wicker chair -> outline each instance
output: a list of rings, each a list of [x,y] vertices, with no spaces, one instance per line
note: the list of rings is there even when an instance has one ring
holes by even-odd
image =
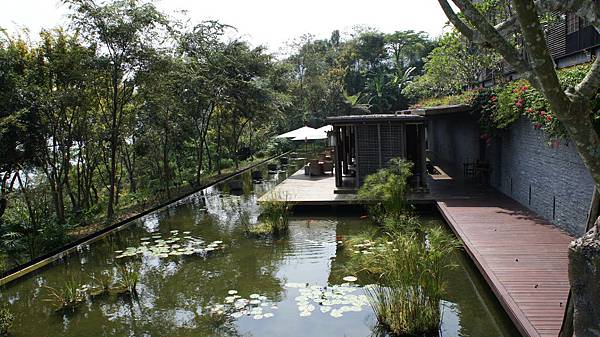
[[[321,167],[318,160],[311,160],[309,163],[309,175],[312,176],[318,176],[322,175]]]
[[[324,161],[321,166],[322,168],[323,173],[330,172],[333,176],[333,173],[334,165],[332,161]]]

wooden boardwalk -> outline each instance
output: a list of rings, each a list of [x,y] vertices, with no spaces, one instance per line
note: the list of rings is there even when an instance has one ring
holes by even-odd
[[[286,199],[298,206],[310,205],[314,206],[348,204],[355,202],[355,194],[335,194],[335,177],[332,175],[313,177],[304,175],[304,168],[300,169],[273,189],[262,196],[258,201],[259,203],[269,200],[279,200]]]
[[[464,243],[464,247],[483,275],[519,331],[525,336],[558,337],[569,289],[568,272],[568,245],[573,238],[525,209],[516,202],[498,193],[489,193],[485,197],[458,200],[454,199],[438,200],[436,204],[444,217],[455,233]]]

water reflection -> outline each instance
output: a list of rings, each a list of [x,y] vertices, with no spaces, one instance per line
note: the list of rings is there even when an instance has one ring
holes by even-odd
[[[249,172],[236,179],[241,182],[241,192],[234,192],[227,182],[216,185],[160,211],[144,217],[125,230],[115,233],[48,268],[27,276],[3,290],[2,299],[11,304],[11,310],[15,313],[14,336],[305,336],[370,336],[376,323],[369,307],[359,302],[364,291],[359,288],[335,292],[344,275],[344,255],[338,251],[337,241],[364,231],[369,226],[358,213],[346,210],[337,213],[316,211],[307,214],[299,212],[291,218],[289,235],[276,240],[246,238],[241,221],[246,216],[253,222],[258,216],[257,198],[296,169],[268,175],[265,167],[261,169],[264,180],[258,185]],[[90,282],[90,276],[102,273],[117,274],[116,251],[140,246],[143,238],[153,235],[170,236],[174,230],[202,239],[206,242],[223,241],[224,249],[209,255],[173,256],[162,258],[148,254],[138,254],[131,259],[137,262],[140,278],[136,296],[104,296],[87,301],[72,312],[56,313],[44,299],[47,295],[42,285],[59,287],[67,280],[73,279],[81,283]],[[444,303],[443,336],[513,336],[514,331],[483,282],[463,255],[456,257],[460,267],[449,276],[449,291]],[[261,301],[254,306],[264,309],[245,312],[241,315],[227,315],[227,299],[232,289],[240,299],[250,300],[255,293]],[[343,306],[355,307],[336,318],[332,311]],[[342,305],[331,304],[338,299]]]

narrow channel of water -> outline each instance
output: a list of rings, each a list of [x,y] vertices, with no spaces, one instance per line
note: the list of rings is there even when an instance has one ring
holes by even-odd
[[[243,193],[230,193],[227,182],[216,185],[135,222],[125,229],[80,250],[81,251],[8,285],[0,295],[16,316],[13,331],[14,337],[37,336],[298,336],[371,336],[376,321],[360,286],[343,282],[343,259],[339,254],[338,241],[368,229],[371,225],[362,218],[359,210],[319,210],[297,212],[291,219],[289,236],[276,241],[246,237],[239,220],[241,209],[254,220],[258,215],[257,198],[297,169],[292,166],[276,175],[267,175],[266,166],[261,168],[265,180],[260,184],[254,184],[249,171],[235,178],[242,181]],[[456,256],[457,268],[448,274],[448,295],[442,304],[444,315],[440,336],[519,336],[467,256],[461,253]],[[72,279],[79,284],[91,283],[91,276],[103,273],[117,274],[117,263],[135,263],[141,275],[137,297],[109,295],[87,300],[71,312],[56,313],[46,299],[49,295],[44,285],[59,288]],[[426,215],[426,220],[435,224],[443,224],[437,216]],[[159,251],[166,245],[172,247],[170,252]]]

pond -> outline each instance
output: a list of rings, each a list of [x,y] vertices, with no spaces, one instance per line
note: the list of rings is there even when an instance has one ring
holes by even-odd
[[[12,336],[349,336],[372,336],[376,321],[367,301],[361,280],[354,282],[344,281],[344,256],[338,242],[366,230],[371,226],[357,209],[319,210],[315,209],[296,212],[291,218],[289,234],[284,239],[270,240],[246,237],[239,220],[243,212],[254,220],[258,215],[257,198],[297,169],[292,164],[287,170],[268,175],[265,167],[261,168],[264,178],[262,184],[253,183],[250,171],[232,179],[240,181],[244,192],[231,193],[228,181],[213,186],[139,220],[119,231],[43,269],[25,276],[2,289],[2,301],[7,302],[15,317]],[[447,296],[441,304],[443,315],[440,336],[515,336],[519,335],[468,257],[462,252],[456,255],[457,268],[449,273]],[[87,299],[73,310],[56,313],[50,302],[44,301],[50,296],[46,286],[59,288],[69,281],[85,284],[90,283],[92,276],[104,273],[117,275],[119,263],[134,264],[140,275],[136,296],[120,295],[105,295]],[[442,223],[435,215],[423,215],[429,222]]]

